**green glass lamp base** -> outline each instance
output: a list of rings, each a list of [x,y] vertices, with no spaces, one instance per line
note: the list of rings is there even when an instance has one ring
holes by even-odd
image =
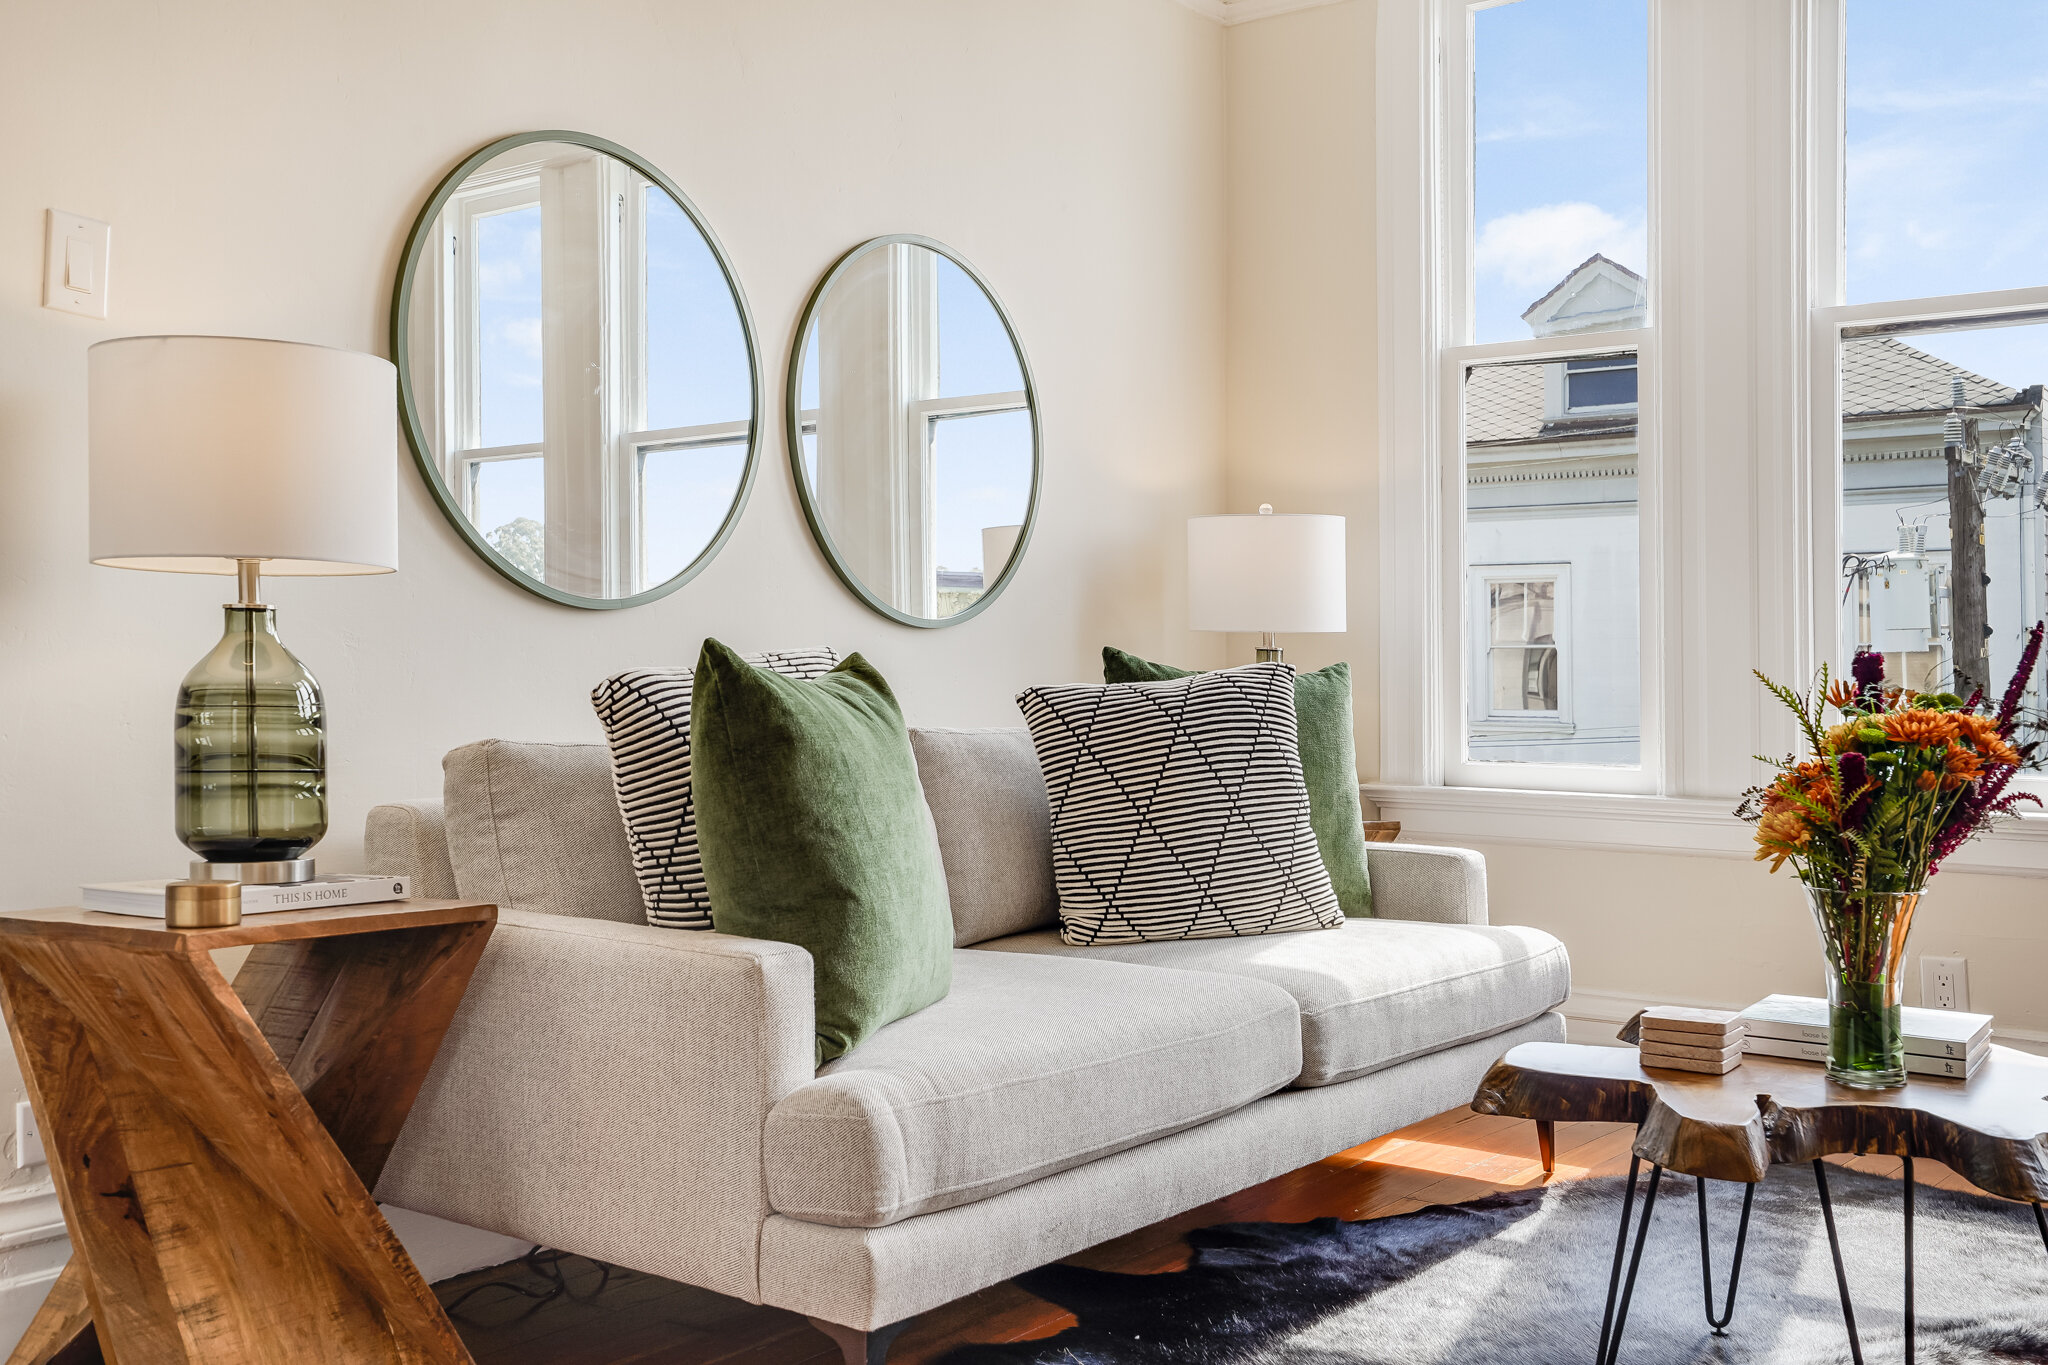
[[[176,713],[175,811],[177,836],[195,854],[210,864],[288,863],[302,858],[326,832],[324,707],[318,682],[278,638],[272,608],[246,601],[225,606],[225,630],[219,642],[186,676],[179,691]]]

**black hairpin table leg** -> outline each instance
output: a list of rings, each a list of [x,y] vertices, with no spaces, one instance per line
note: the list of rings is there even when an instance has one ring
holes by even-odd
[[[2044,1212],[2044,1206],[2038,1202],[2033,1205],[2033,1210],[2043,1239],[2044,1249],[2048,1249],[2048,1212]]]
[[[1606,1336],[1606,1354],[1596,1365],[1614,1365],[1618,1357],[1626,1321],[1664,1168],[1653,1163],[1628,1268],[1618,1304],[1615,1309],[1611,1336]]]
[[[1640,1157],[1632,1154],[1623,1207],[1621,1214],[1599,1342],[1596,1352],[1596,1365],[1605,1365],[1628,1240],[1629,1229],[1641,1162]]]
[[[1914,1158],[1909,1153],[1903,1160],[1904,1210],[1904,1287],[1905,1357],[1906,1365],[1914,1365],[1916,1357],[1917,1323],[1915,1305],[1915,1264],[1914,1241],[1915,1193]]]
[[[1715,1308],[1711,1270],[1706,1177],[1697,1177],[1695,1182],[1698,1196],[1702,1270],[1706,1317],[1714,1336],[1727,1336],[1725,1329],[1732,1319],[1746,1241],[1756,1187],[1755,1183],[1747,1184],[1733,1257],[1725,1307],[1717,1318]]]
[[[1854,1365],[1864,1365],[1854,1317],[1853,1308],[1831,1203],[1824,1162],[1816,1158],[1813,1164],[1824,1221],[1827,1233]]]

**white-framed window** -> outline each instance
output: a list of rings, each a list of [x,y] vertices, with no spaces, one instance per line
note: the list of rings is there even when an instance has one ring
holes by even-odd
[[[1482,742],[1514,744],[1535,734],[1565,736],[1571,734],[1569,631],[1569,564],[1521,564],[1517,565],[1475,565],[1471,571],[1473,597],[1468,614],[1476,635],[1468,654],[1475,672],[1468,688],[1475,749]]]
[[[1486,599],[1446,591],[1442,599],[1465,617],[1463,630],[1441,630],[1435,756],[1441,780],[1452,785],[1647,791],[1658,777],[1646,759],[1641,712],[1646,681],[1644,555],[1654,551],[1639,532],[1642,488],[1654,484],[1655,430],[1640,420],[1654,386],[1656,339],[1649,258],[1648,0],[1597,0],[1599,27],[1581,28],[1589,0],[1522,0],[1510,5],[1437,0],[1444,55],[1438,105],[1444,212],[1434,235],[1445,290],[1437,353],[1442,448],[1464,454],[1440,463],[1438,530],[1448,582],[1486,582],[1487,564],[1548,561],[1579,570],[1580,715],[1521,716],[1507,730],[1546,729],[1546,735],[1505,733],[1494,699],[1500,680]],[[1530,130],[1576,98],[1605,110],[1597,126],[1563,128],[1550,137]]]
[[[438,431],[444,480],[484,539],[521,570],[551,585],[582,596],[623,597],[654,587],[682,570],[714,538],[742,478],[751,434],[751,379],[733,368],[745,364],[738,317],[703,233],[665,190],[624,162],[579,144],[537,144],[530,159],[502,159],[470,177],[441,211],[432,280],[438,361],[430,390],[417,395],[424,420]],[[550,290],[549,279],[594,279],[597,290]]]
[[[1832,477],[1841,612],[1830,658],[1840,668],[1861,648],[1884,654],[1888,679],[1922,690],[2000,695],[2019,658],[2027,628],[2048,613],[2048,544],[2044,544],[2043,385],[2048,372],[2048,231],[2034,224],[2048,198],[2033,176],[2012,176],[2008,158],[2029,156],[2048,133],[2048,99],[2000,82],[1960,90],[1939,73],[1942,60],[1967,50],[1966,36],[1937,12],[1883,0],[1833,0],[1817,10],[1837,80],[1814,90],[1816,140],[1837,158],[1822,163],[1842,190],[1817,209],[1840,248],[1816,261],[1815,364],[1816,444]],[[2048,15],[2026,0],[1990,0],[1972,14],[2018,44],[2048,36]],[[2039,716],[2043,690],[2037,674],[2026,696],[2027,711]]]
[[[1921,683],[1946,666],[1958,632],[1950,522],[1983,529],[1991,683],[2002,687],[2023,626],[2048,609],[2039,384],[2048,378],[2048,190],[2020,171],[2048,131],[2048,100],[2024,80],[1953,78],[1975,35],[2048,36],[2048,12],[2021,0],[1989,0],[1962,26],[1941,7],[1896,0],[1796,0],[1761,6],[1610,0],[1382,0],[1375,43],[1381,505],[1380,780],[1371,787],[1384,812],[1439,833],[1740,851],[1748,832],[1728,815],[1730,800],[1762,775],[1753,756],[1797,747],[1792,719],[1766,703],[1752,669],[1798,686],[1866,641],[1883,650],[1898,680]],[[1578,735],[1589,729],[1588,602],[1623,576],[1637,600],[1639,755],[1634,763],[1480,762],[1478,687],[1475,570],[1504,562],[1570,564],[1573,620],[1561,687]],[[1484,544],[1487,520],[1528,509],[1508,485],[1525,476],[1573,514],[1627,500],[1563,492],[1630,477],[1637,554],[1596,569],[1561,551]],[[1576,189],[1539,202],[1489,198],[1486,167],[1522,144],[1517,173],[1532,177],[1580,138],[1646,147],[1640,216]],[[1489,122],[1488,25],[1517,24],[1515,52],[1558,98],[1527,104],[1528,118]],[[1490,384],[1541,406],[1544,437],[1607,435],[1606,465],[1541,449],[1534,435],[1480,420],[1477,389]],[[2035,819],[1959,856],[1958,866],[2048,868],[2048,831]],[[1572,268],[1586,305],[1560,313],[1529,262],[1583,228]],[[1646,77],[1640,109],[1595,88],[1622,69]],[[1950,475],[1975,491],[1982,516],[1951,512]],[[1640,33],[1646,60],[1615,60],[1615,33]],[[1625,476],[1619,434],[1628,427],[1637,442]]]
[[[913,615],[932,618],[954,615],[982,596],[1007,564],[1023,519],[1018,495],[1029,475],[1031,411],[1016,353],[1000,318],[975,283],[951,260],[909,244],[894,244],[870,254],[827,297],[804,351],[798,430],[806,476],[830,526],[836,528],[835,549],[863,582],[886,590],[883,597]],[[841,454],[821,471],[818,455],[821,387],[830,389]],[[965,506],[992,493],[988,506]]]

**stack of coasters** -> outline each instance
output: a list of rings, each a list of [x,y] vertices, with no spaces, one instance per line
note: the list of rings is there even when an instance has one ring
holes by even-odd
[[[1740,1064],[1745,1040],[1745,1025],[1737,1012],[1674,1007],[1653,1007],[1640,1015],[1640,1064],[1646,1068],[1671,1069],[1712,1074],[1725,1074]]]

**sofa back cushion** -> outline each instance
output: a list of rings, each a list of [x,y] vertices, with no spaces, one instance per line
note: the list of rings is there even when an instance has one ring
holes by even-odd
[[[444,803],[449,854],[459,895],[493,902],[502,908],[629,922],[644,919],[642,899],[614,793],[609,751],[604,744],[531,743],[490,740],[459,747],[444,758]]]
[[[995,729],[911,729],[910,734],[926,798],[937,832],[948,884],[956,948],[1056,924],[1058,903],[1054,880],[1047,791],[1028,729],[1018,727]]]

